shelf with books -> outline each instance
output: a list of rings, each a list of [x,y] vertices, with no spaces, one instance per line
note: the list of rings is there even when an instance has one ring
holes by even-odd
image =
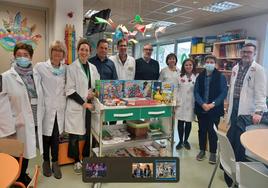
[[[248,43],[252,43],[256,45],[257,47],[257,42],[256,40],[244,39],[239,39],[241,40],[237,40],[222,42],[215,42],[213,46],[213,55],[216,56],[218,69],[219,70],[224,74],[227,80],[228,84],[230,83],[231,71],[234,66],[240,61],[241,61],[241,55],[240,57],[241,50],[244,44]]]

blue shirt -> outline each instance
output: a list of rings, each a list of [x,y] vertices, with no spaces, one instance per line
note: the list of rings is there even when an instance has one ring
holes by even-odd
[[[117,80],[118,78],[116,71],[115,65],[114,65],[113,61],[112,61],[106,57],[104,60],[105,61],[101,61],[99,57],[97,55],[89,59],[89,62],[96,66],[97,69],[101,80]]]

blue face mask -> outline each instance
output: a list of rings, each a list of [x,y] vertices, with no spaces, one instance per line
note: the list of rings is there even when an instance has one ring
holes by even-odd
[[[30,58],[22,57],[17,57],[15,60],[16,64],[21,67],[25,68],[28,67],[31,63],[32,62],[28,59]]]
[[[215,64],[205,64],[204,67],[205,68],[207,72],[213,72],[215,68]]]
[[[62,67],[58,68],[52,68],[52,73],[57,76],[61,75],[65,73],[65,69]]]

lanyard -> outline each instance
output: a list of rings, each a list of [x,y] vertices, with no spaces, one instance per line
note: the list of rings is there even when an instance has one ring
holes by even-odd
[[[83,71],[89,80],[90,78],[90,72],[88,68],[88,70],[83,67],[85,66],[83,66],[81,61],[79,58],[80,65]]]

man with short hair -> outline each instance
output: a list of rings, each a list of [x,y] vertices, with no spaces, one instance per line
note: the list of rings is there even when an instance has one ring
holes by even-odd
[[[102,80],[117,80],[118,78],[115,67],[114,62],[107,58],[108,48],[109,43],[108,42],[106,39],[100,39],[97,44],[97,51],[96,56],[93,57],[89,59],[89,62],[95,65],[99,73],[101,81]]]
[[[118,54],[112,56],[108,58],[113,61],[115,66],[119,81],[120,80],[133,80],[135,76],[135,68],[136,64],[135,59],[127,54],[127,50],[128,46],[127,41],[124,39],[120,39],[117,43]]]
[[[143,57],[136,60],[136,65],[135,80],[158,80],[159,76],[159,62],[151,58],[152,52],[153,52],[153,48],[151,44],[145,44],[143,48]]]
[[[246,161],[245,156],[245,150],[240,141],[240,137],[245,130],[248,124],[244,123],[242,119],[237,116],[252,115],[252,124],[258,124],[261,122],[263,113],[267,111],[266,100],[266,78],[264,68],[260,65],[253,59],[256,54],[256,47],[253,43],[248,43],[243,46],[241,52],[241,61],[237,65],[233,67],[232,72],[230,84],[229,95],[229,101],[228,114],[227,119],[230,125],[230,127],[227,133],[227,136],[233,148],[236,159],[236,161]],[[232,180],[225,173],[225,179],[228,186],[232,185]]]

